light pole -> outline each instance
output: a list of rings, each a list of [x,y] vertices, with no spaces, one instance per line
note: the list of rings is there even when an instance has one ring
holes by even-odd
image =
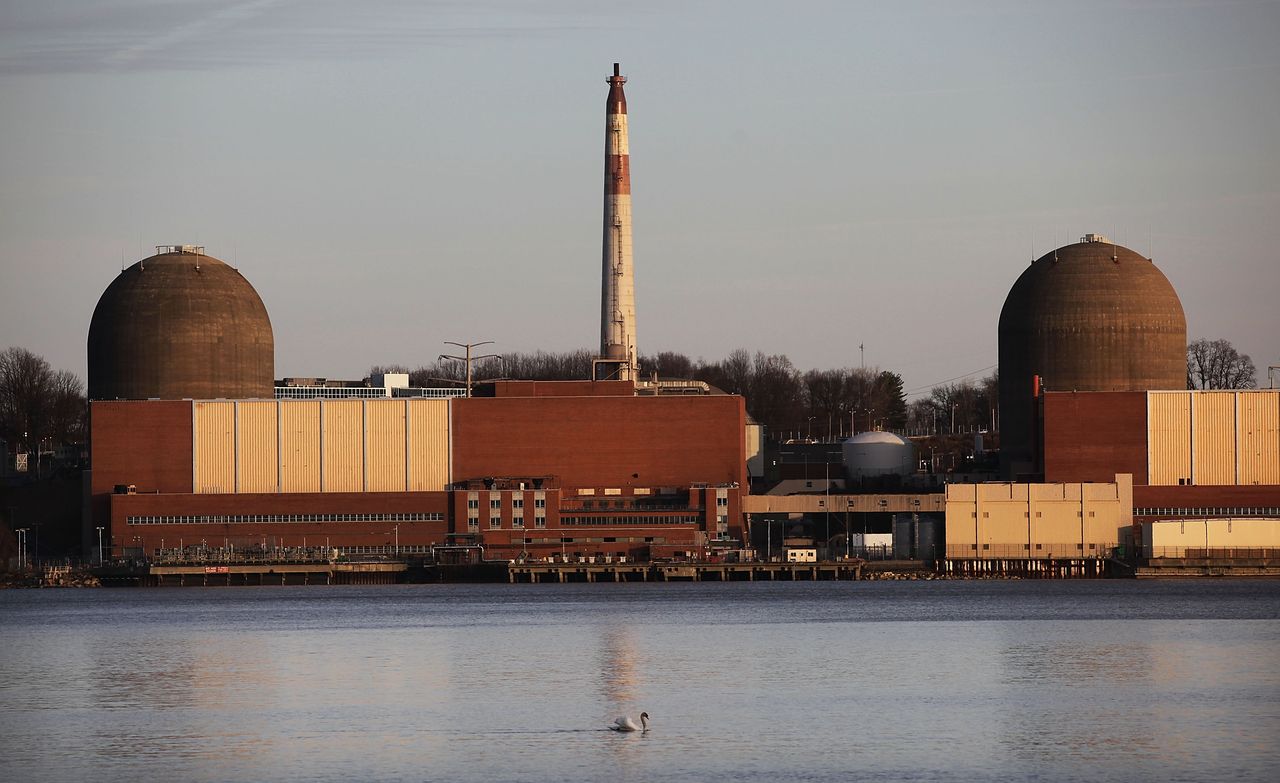
[[[825,531],[824,554],[829,561],[830,559],[830,492],[829,465],[829,460],[830,454],[824,455],[824,513]]]
[[[394,526],[395,546],[395,553],[398,557],[399,552],[398,539],[398,532],[399,526],[398,524]]]
[[[472,349],[487,344],[493,344],[493,341],[485,341],[474,343],[458,343],[444,340],[444,344],[453,345],[465,349],[465,357],[441,354],[439,358],[465,362],[466,374],[466,397],[471,397],[472,387],[472,361],[488,358],[499,358],[498,354],[490,354],[472,357]]]
[[[14,531],[18,534],[19,550],[19,567],[25,570],[26,558],[26,534],[28,531],[27,527]]]
[[[96,527],[98,535],[99,565],[103,565],[103,543],[102,539],[104,527]]]

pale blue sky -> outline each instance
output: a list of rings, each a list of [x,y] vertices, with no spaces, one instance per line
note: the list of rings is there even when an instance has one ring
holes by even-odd
[[[374,363],[425,364],[452,342],[494,340],[500,352],[594,348],[598,334],[604,80],[616,60],[629,80],[639,343],[644,354],[671,349],[714,360],[739,347],[787,354],[799,368],[856,366],[864,342],[867,364],[900,371],[910,390],[994,365],[998,314],[1010,285],[1036,255],[1096,231],[1153,258],[1181,295],[1192,337],[1226,337],[1264,369],[1280,358],[1280,5],[1260,1],[992,2],[412,2],[408,0],[215,2],[11,0],[0,7],[0,346],[22,345],[83,376],[88,322],[100,293],[120,270],[161,244],[196,243],[242,270],[266,302],[275,330],[277,375],[359,377]]]

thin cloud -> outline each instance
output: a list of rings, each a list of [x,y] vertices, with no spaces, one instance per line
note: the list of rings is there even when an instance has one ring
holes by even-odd
[[[244,0],[220,3],[130,2],[84,8],[77,4],[25,5],[0,9],[0,75],[212,70],[303,60],[374,57],[429,46],[476,39],[547,36],[592,29],[593,8],[572,2],[536,4],[441,2],[298,2],[294,0]]]
[[[252,2],[240,3],[178,26],[159,36],[146,39],[112,52],[103,61],[103,65],[114,66],[137,62],[150,54],[164,51],[196,38],[217,33],[233,26],[244,23],[262,15],[268,9],[281,4],[281,0],[256,0]]]

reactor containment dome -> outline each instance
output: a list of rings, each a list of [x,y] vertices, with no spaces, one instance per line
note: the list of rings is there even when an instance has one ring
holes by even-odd
[[[88,393],[90,399],[272,398],[274,394],[274,341],[270,320],[260,296],[238,270],[204,253],[203,246],[158,246],[156,254],[124,269],[103,293],[94,312],[88,334]]]
[[[1038,471],[1035,453],[1038,422],[1035,406],[1036,376],[1043,391],[1130,391],[1186,388],[1186,321],[1180,301],[1170,282],[1151,260],[1100,235],[1088,234],[1080,242],[1056,249],[1033,262],[1015,282],[1003,306],[998,325],[1001,451],[1001,471],[1008,479]]]

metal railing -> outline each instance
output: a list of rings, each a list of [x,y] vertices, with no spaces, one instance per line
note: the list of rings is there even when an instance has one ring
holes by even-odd
[[[1044,543],[1040,544],[948,544],[945,548],[945,556],[949,559],[1031,559],[1035,560],[1090,559],[1105,559],[1111,557],[1116,547],[1111,543]]]
[[[1142,548],[1143,556],[1149,559],[1194,559],[1239,560],[1280,559],[1280,547],[1198,547],[1176,546],[1152,546]]]

